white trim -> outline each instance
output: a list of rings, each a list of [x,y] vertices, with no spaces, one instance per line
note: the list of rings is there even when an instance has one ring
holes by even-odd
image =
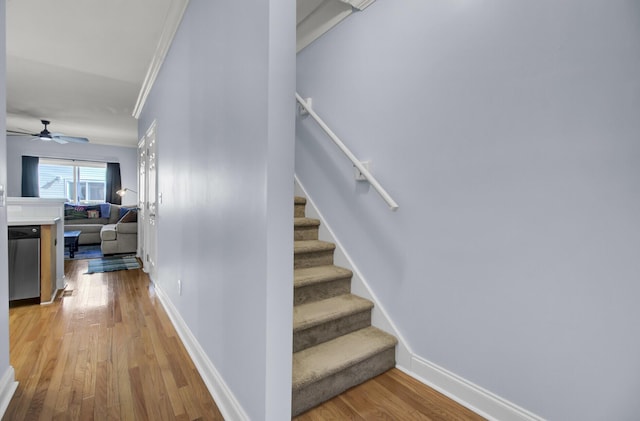
[[[543,421],[544,419],[493,393],[443,368],[418,356],[414,355],[409,369],[402,367],[397,367],[402,371],[482,416],[489,420],[502,421]]]
[[[396,349],[396,367],[412,377],[489,420],[512,421],[540,421],[544,419],[441,367],[417,355],[411,350],[410,346],[391,319],[363,276],[344,249],[296,175],[294,190],[296,195],[303,196],[307,199],[306,215],[312,218],[320,219],[319,239],[336,243],[334,255],[335,264],[353,270],[352,284],[351,288],[353,293],[375,302],[372,311],[372,325],[393,334],[398,340],[398,345]]]
[[[351,5],[342,2],[330,1],[324,1],[311,14],[307,16],[301,21],[297,22],[296,35],[296,52],[299,52],[303,49],[339,23],[353,13]]]
[[[53,303],[54,303],[55,299],[56,299],[57,295],[60,290],[59,288],[56,288],[54,293],[52,295],[50,301],[45,302],[41,302],[40,305],[49,305]]]
[[[296,52],[299,52],[350,15],[355,11],[362,11],[372,4],[376,0],[325,0],[313,3],[312,2],[313,10],[307,8],[298,18],[296,32]]]
[[[172,323],[201,376],[220,411],[225,419],[242,421],[249,420],[249,418],[242,407],[233,394],[190,330],[169,298],[154,281],[154,287],[156,294],[168,315]]]
[[[132,114],[135,119],[139,118],[146,102],[148,96],[153,86],[177,31],[181,22],[189,2],[189,0],[175,0],[170,3],[170,8],[165,19],[161,36],[143,82]]]
[[[13,396],[18,386],[18,382],[15,379],[15,374],[14,369],[10,364],[3,376],[0,379],[0,418],[4,415]]]
[[[375,0],[339,0],[345,3],[349,4],[354,8],[360,11],[364,10],[365,9],[372,4]]]

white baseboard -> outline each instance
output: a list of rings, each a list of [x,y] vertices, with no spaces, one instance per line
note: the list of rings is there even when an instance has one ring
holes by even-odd
[[[13,396],[18,386],[18,382],[15,379],[15,375],[14,368],[10,365],[0,379],[0,418],[4,415]]]
[[[360,272],[342,246],[297,177],[295,175],[295,194],[307,198],[306,212],[309,217],[319,219],[321,223],[319,234],[320,239],[336,243],[334,258],[336,265],[345,267],[353,271],[352,286],[352,292],[374,302],[374,307],[372,311],[372,325],[393,334],[398,340],[396,351],[397,368],[419,381],[434,389],[489,420],[504,421],[542,421],[542,418],[524,409],[441,367],[422,358],[414,353]]]
[[[489,420],[502,421],[543,421],[544,419],[493,393],[445,369],[418,356],[413,355],[410,367],[397,367],[404,372]]]
[[[48,305],[54,303],[58,293],[60,291],[57,287],[56,289],[52,295],[50,301],[45,302],[41,302],[40,305]]]
[[[198,342],[167,295],[154,283],[156,294],[168,315],[172,323],[201,376],[220,411],[225,419],[242,421],[249,420],[249,418],[242,407],[226,384],[221,376]]]

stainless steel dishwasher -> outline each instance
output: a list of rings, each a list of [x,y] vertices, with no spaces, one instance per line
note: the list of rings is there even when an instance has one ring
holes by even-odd
[[[40,226],[8,226],[8,242],[9,254],[8,258],[9,274],[9,297],[10,305],[33,303],[40,303]]]

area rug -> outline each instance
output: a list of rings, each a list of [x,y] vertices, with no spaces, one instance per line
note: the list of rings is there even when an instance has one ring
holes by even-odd
[[[91,245],[82,245],[78,246],[78,250],[74,254],[74,258],[70,258],[69,255],[68,247],[65,248],[64,260],[70,260],[93,259],[103,257],[101,250],[101,246],[98,244],[93,244]]]
[[[106,272],[135,269],[140,268],[140,265],[135,256],[111,256],[98,259],[93,259],[88,262],[88,267],[87,274]]]

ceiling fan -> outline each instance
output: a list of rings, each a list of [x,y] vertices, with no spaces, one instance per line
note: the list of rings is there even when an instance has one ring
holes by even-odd
[[[31,136],[35,139],[38,139],[44,141],[53,141],[61,144],[70,143],[68,142],[77,143],[88,143],[89,139],[83,137],[79,137],[67,136],[63,134],[59,133],[51,133],[47,128],[51,121],[45,120],[41,120],[42,124],[44,125],[44,129],[39,133],[31,133],[20,131],[7,130],[7,134],[14,135],[26,135]]]

